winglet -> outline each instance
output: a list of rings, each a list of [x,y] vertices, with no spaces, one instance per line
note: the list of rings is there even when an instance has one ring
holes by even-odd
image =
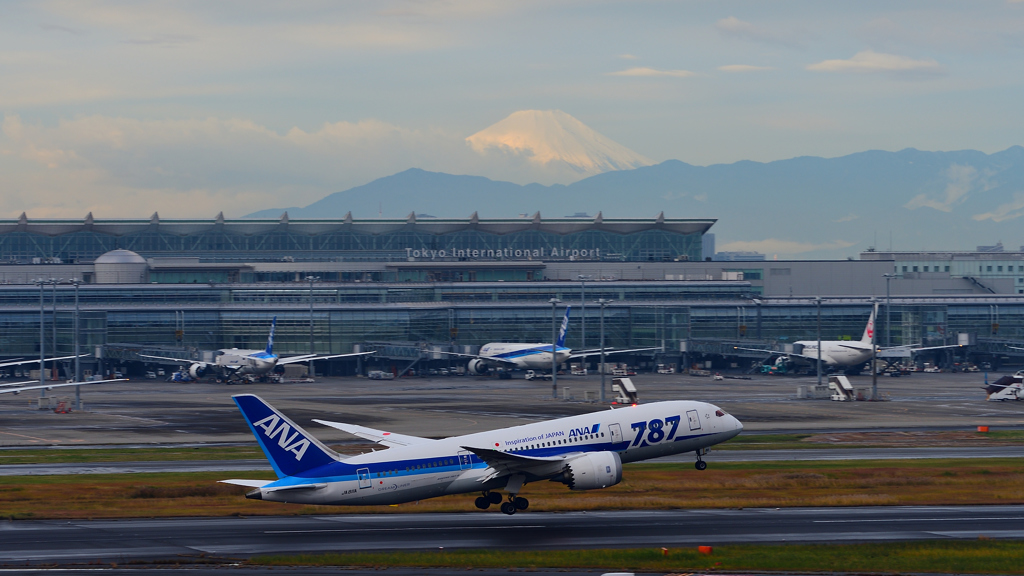
[[[557,347],[564,347],[566,337],[568,328],[571,306],[567,306],[566,310],[559,332],[558,338],[556,344]]]
[[[274,339],[276,327],[276,316],[274,316],[272,321],[272,325],[270,331],[267,344],[265,351],[268,354],[273,355],[273,349]]]
[[[232,396],[235,401],[278,477],[292,476],[334,462],[340,461],[340,457],[335,452],[307,433],[299,426],[257,396],[250,394]]]

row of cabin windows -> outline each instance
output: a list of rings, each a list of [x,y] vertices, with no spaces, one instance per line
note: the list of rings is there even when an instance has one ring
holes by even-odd
[[[556,445],[561,445],[595,439],[604,437],[605,433],[603,432],[599,434],[589,434],[558,440],[528,445],[512,449],[513,452],[517,452],[544,447],[548,447]]]

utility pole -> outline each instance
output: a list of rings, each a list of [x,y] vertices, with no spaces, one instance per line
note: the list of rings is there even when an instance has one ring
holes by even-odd
[[[552,398],[557,400],[557,305],[561,303],[561,300],[553,296],[549,301],[552,306],[552,342],[551,346],[552,356]]]

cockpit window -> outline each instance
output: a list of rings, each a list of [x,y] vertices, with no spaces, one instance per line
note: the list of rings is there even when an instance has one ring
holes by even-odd
[[[723,410],[719,409],[714,413],[719,417],[724,417],[726,414]]]

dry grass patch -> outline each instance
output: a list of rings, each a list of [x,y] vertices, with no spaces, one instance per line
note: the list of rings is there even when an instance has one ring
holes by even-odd
[[[892,505],[989,504],[1024,504],[1024,464],[1013,459],[931,461],[813,462],[717,464],[700,473],[687,464],[627,464],[623,482],[612,488],[589,492],[571,492],[563,484],[548,482],[528,484],[522,494],[531,500],[531,510],[562,511],[636,509]],[[244,499],[247,488],[220,484],[216,480],[232,477],[272,479],[270,472],[225,473],[196,473],[7,477],[0,489],[0,516],[11,518],[96,518],[169,516],[206,516],[424,512],[476,512],[472,495],[451,496],[393,506],[354,507],[300,506]]]

